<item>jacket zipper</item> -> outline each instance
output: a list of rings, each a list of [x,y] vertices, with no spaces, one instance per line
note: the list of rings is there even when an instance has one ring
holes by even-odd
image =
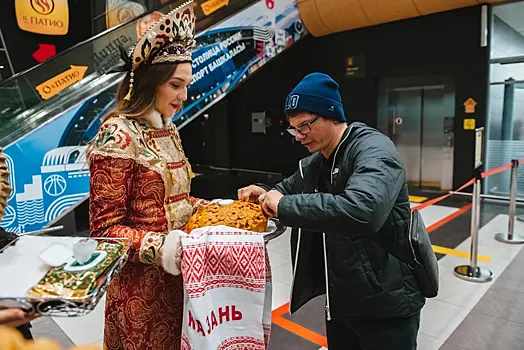
[[[326,293],[326,310],[327,320],[330,321],[331,319],[330,304],[329,287],[328,266],[327,251],[326,236],[323,232],[323,239],[324,257],[325,271]],[[330,181],[332,187],[333,185],[333,173],[335,165],[337,155],[341,146],[346,140],[349,136],[353,127],[354,126],[350,126],[350,128],[347,134],[343,140],[339,144],[335,152],[333,159],[333,163],[331,168],[330,177]]]
[[[323,232],[323,247],[325,270],[326,296],[326,316],[328,321],[332,320],[331,319],[330,305],[329,288],[328,266],[326,236]],[[293,278],[292,282],[291,289],[290,301],[292,301],[292,298],[296,272],[298,265],[298,261],[300,245],[301,235],[301,229],[298,229],[298,234],[297,249],[295,259],[295,264],[293,274]],[[339,144],[336,150],[334,155],[333,162],[330,175],[330,182],[333,186],[333,173],[337,154],[341,146],[346,140],[349,136],[354,125],[351,125],[349,131],[346,136]],[[304,177],[301,161],[299,161],[299,169],[302,180]],[[292,314],[291,310],[291,306],[292,302],[290,302],[290,307],[289,313]],[[303,189],[302,192],[303,195]]]
[[[293,275],[291,288],[290,293],[290,297],[289,314],[292,315],[291,308],[293,292],[294,285],[297,267],[298,265],[298,261],[300,245],[301,237],[301,230],[299,227],[298,232],[297,249],[295,255],[295,265],[293,269]],[[301,161],[299,161],[299,168],[300,174],[302,179],[304,179],[303,171],[301,163]],[[303,194],[303,189],[301,193]]]

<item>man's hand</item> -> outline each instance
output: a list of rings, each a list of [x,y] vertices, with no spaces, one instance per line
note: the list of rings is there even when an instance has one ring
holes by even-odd
[[[25,324],[31,321],[37,317],[37,315],[29,317],[25,315],[23,311],[19,309],[12,308],[10,309],[4,309],[0,310],[0,325],[14,328]]]
[[[258,200],[267,216],[272,217],[278,216],[278,205],[283,195],[279,192],[275,190],[272,190],[268,192],[261,195]]]
[[[254,202],[263,194],[267,192],[267,191],[262,188],[258,186],[252,185],[245,187],[238,190],[238,199],[244,201],[250,202]]]

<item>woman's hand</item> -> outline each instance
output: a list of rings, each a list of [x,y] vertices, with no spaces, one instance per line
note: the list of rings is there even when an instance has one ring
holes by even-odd
[[[0,310],[0,325],[3,326],[11,327],[15,328],[19,326],[23,325],[33,320],[39,316],[37,315],[27,316],[22,310],[14,308],[9,308],[11,309],[6,309]]]
[[[260,187],[255,185],[252,185],[242,188],[237,191],[239,200],[249,202],[256,202],[259,198],[259,197],[267,192],[267,191]]]

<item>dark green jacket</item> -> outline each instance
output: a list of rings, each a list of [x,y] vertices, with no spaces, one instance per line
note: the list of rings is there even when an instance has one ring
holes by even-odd
[[[395,244],[406,235],[410,214],[410,207],[405,173],[400,156],[391,140],[378,131],[361,123],[353,123],[348,127],[332,157],[328,161],[319,152],[301,160],[297,172],[277,185],[275,189],[285,195],[278,205],[278,217],[282,224],[293,228],[291,243],[294,274],[290,311],[294,312],[315,296],[327,294],[329,315],[334,318],[387,318],[409,316],[418,312],[424,305],[425,299],[418,289],[417,282],[409,267],[395,258],[382,248]],[[322,162],[331,161],[331,177],[325,193],[318,192],[319,176]]]

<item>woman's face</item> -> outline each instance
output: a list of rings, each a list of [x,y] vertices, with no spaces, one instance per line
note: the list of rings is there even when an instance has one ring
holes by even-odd
[[[191,63],[183,63],[178,65],[172,77],[165,83],[158,88],[156,96],[155,109],[165,117],[172,117],[181,109],[181,105],[187,98],[187,87],[192,79],[192,67]]]

